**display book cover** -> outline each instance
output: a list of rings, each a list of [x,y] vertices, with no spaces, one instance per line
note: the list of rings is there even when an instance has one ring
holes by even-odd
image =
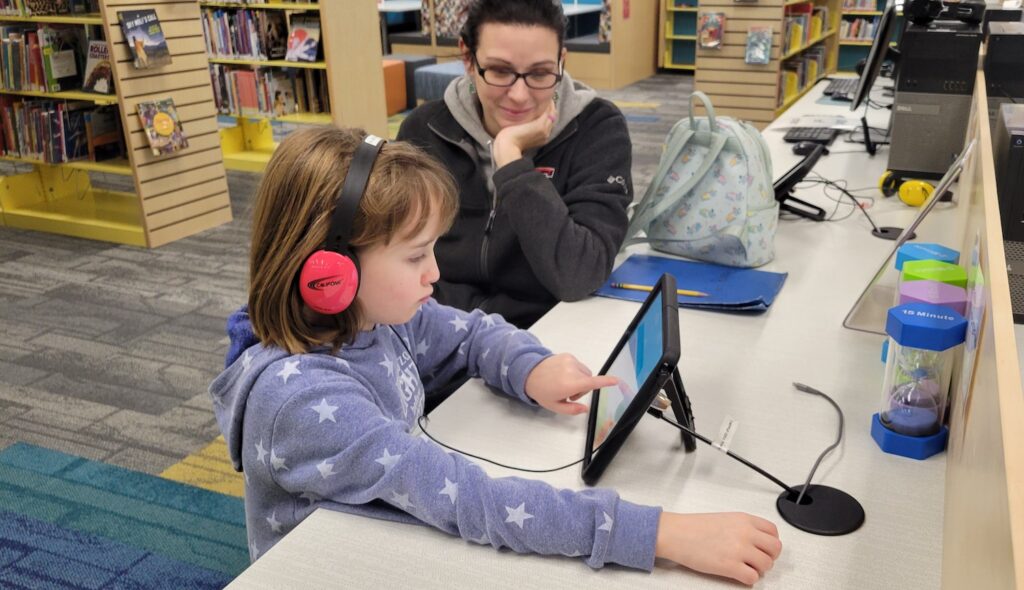
[[[131,52],[135,67],[139,69],[146,69],[171,63],[171,56],[155,10],[151,9],[119,11],[118,16],[126,44]]]
[[[166,98],[161,100],[151,101],[140,101],[137,105],[138,113],[143,126],[153,154],[157,156],[174,152],[189,146],[185,136],[172,99]]]
[[[643,291],[610,287],[614,283],[620,283],[650,286],[656,284],[662,273],[669,273],[676,278],[677,288],[702,292],[708,295],[701,297],[678,295],[678,303],[683,307],[729,311],[765,311],[771,306],[786,280],[788,274],[725,266],[650,255],[633,254],[614,270],[608,281],[594,293],[600,296],[639,302],[644,301],[648,293]]]

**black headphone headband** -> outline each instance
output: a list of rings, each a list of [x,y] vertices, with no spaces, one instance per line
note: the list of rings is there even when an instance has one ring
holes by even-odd
[[[367,135],[358,146],[351,160],[348,172],[338,195],[325,245],[326,250],[348,255],[349,245],[354,217],[358,209],[359,204],[365,192],[374,163],[386,140],[374,135]]]

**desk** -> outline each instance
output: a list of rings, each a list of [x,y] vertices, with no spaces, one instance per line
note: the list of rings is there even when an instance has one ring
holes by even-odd
[[[778,487],[703,444],[693,455],[681,452],[677,430],[650,418],[642,420],[599,483],[619,490],[625,498],[682,512],[747,511],[778,523],[785,551],[758,588],[938,588],[942,576],[947,456],[942,454],[920,462],[881,453],[869,435],[869,418],[878,409],[883,369],[878,355],[882,337],[841,328],[842,318],[893,244],[872,237],[861,215],[837,223],[782,221],[776,238],[777,258],[766,269],[789,272],[787,283],[770,311],[756,317],[680,309],[681,374],[693,404],[698,431],[714,437],[727,414],[740,424],[731,448],[791,484],[801,483],[818,453],[833,440],[836,426],[834,410],[823,400],[794,391],[791,381],[801,381],[831,394],[845,411],[847,427],[844,443],[821,465],[815,480],[848,491],[864,505],[866,524],[854,534],[833,538],[809,535],[789,527],[773,509]],[[424,527],[408,527],[319,510],[239,577],[230,588],[407,585],[413,578],[418,587],[565,588],[736,588],[735,584],[671,566],[656,568],[652,575],[615,567],[593,572],[578,560],[499,553]],[[472,381],[432,413],[428,427],[433,435],[454,446],[502,462],[533,468],[556,466],[579,458],[585,438],[585,418],[553,416],[491,393]],[[552,349],[571,351],[591,367],[599,367],[638,308],[637,304],[598,297],[558,306],[531,329]],[[885,149],[876,156],[841,154],[824,158],[815,169],[825,176],[872,184],[885,165]],[[937,209],[919,231],[922,240],[935,239],[960,226],[966,207]],[[906,225],[917,212],[890,198],[872,208],[879,224]],[[765,134],[771,146],[776,176],[796,162],[778,132],[770,129]],[[578,467],[539,476],[557,487],[582,489]],[[795,107],[822,114],[820,84]],[[986,529],[976,559],[983,559],[995,542]],[[491,476],[523,475],[484,464]],[[824,199],[812,190],[799,196]],[[325,571],[338,571],[338,578],[323,577]],[[1004,580],[1005,571],[987,576]]]
[[[419,12],[422,7],[422,0],[384,0],[377,5],[380,18],[382,49],[383,56],[390,54],[390,45],[388,41],[387,26],[387,14],[391,13],[412,12]]]

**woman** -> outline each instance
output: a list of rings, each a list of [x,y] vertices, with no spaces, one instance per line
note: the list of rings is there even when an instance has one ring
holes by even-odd
[[[632,200],[631,147],[624,117],[616,107],[565,73],[564,18],[559,5],[549,0],[479,0],[471,6],[458,44],[467,73],[448,86],[443,100],[420,105],[405,119],[397,137],[418,145],[443,162],[454,177],[460,191],[460,209],[453,227],[437,245],[436,254],[443,278],[435,286],[435,297],[442,303],[466,310],[477,308],[500,314],[518,327],[528,327],[558,302],[584,299],[607,279],[627,228],[626,208]]]

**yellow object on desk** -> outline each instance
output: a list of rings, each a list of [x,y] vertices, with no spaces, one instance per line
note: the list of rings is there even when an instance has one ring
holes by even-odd
[[[625,289],[630,290],[645,291],[649,292],[653,290],[652,286],[634,284],[624,283],[612,283],[609,285],[613,288]],[[683,289],[677,289],[676,294],[678,295],[696,297],[705,297],[709,295],[705,292]]]

